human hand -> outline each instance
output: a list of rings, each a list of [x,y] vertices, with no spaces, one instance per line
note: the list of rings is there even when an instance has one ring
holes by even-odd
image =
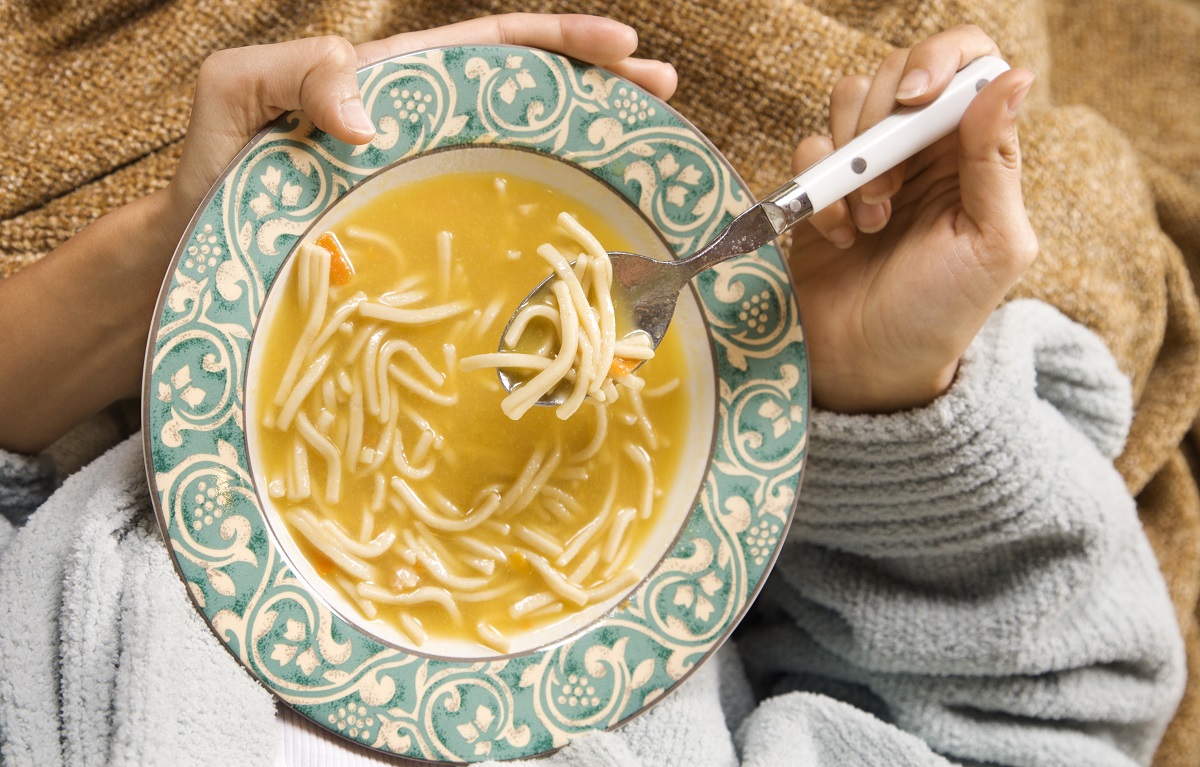
[[[175,214],[170,225],[181,230],[229,162],[267,124],[288,110],[301,109],[325,132],[350,144],[367,144],[375,134],[362,103],[355,69],[414,50],[457,44],[512,44],[547,49],[612,70],[661,98],[671,98],[678,80],[673,66],[661,61],[634,58],[638,33],[629,26],[604,17],[566,14],[507,13],[354,45],[340,37],[330,36],[225,50],[212,54],[200,68],[192,114],[180,163],[169,189],[170,207]]]
[[[981,90],[963,116],[958,130],[816,215],[795,231],[789,259],[803,316],[811,364],[813,401],[819,407],[846,413],[888,413],[927,404],[950,387],[963,352],[1021,274],[1036,258],[1037,242],[1023,204],[1016,111],[1034,79],[1030,71],[1014,67]],[[882,63],[875,76],[848,76],[835,85],[830,102],[830,136],[805,137],[793,155],[793,171],[800,172],[881,120],[899,105],[920,105],[935,99],[959,68],[982,55],[999,55],[996,44],[977,27],[960,27],[933,36],[909,50],[897,50]]]
[[[404,53],[437,46],[461,44],[509,44],[544,48],[610,69],[664,99],[671,97],[677,84],[676,72],[669,63],[632,57],[638,43],[636,30],[615,20],[597,16],[515,13],[479,18],[434,29],[405,33],[355,46],[340,37],[330,36],[219,51],[204,61],[198,77],[193,110],[180,165],[170,187],[171,226],[179,233],[225,167],[262,127],[286,111],[302,109],[320,129],[347,143],[366,144],[376,133],[362,104],[355,69]]]
[[[264,125],[285,111],[303,108],[317,126],[341,140],[357,144],[369,142],[374,132],[361,103],[355,68],[409,51],[441,45],[507,43],[545,48],[611,69],[665,99],[674,92],[677,77],[671,65],[631,57],[638,43],[634,29],[613,20],[591,16],[515,14],[484,18],[354,46],[338,37],[326,37],[219,52],[205,60],[198,79],[192,116],[179,168],[169,186],[104,216],[64,242],[44,258],[0,283],[0,400],[0,449],[34,454],[93,413],[119,399],[140,394],[142,364],[155,303],[169,260],[191,216],[227,165]]]

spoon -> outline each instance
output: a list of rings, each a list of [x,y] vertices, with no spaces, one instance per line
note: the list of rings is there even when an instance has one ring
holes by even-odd
[[[681,260],[662,261],[627,252],[609,252],[612,267],[614,304],[625,307],[626,317],[632,320],[632,332],[640,331],[649,336],[651,347],[658,347],[671,321],[680,293],[696,274],[731,258],[749,253],[767,244],[791,228],[952,132],[978,91],[1010,67],[998,57],[986,56],[976,59],[959,71],[940,95],[927,105],[901,108],[794,178],[740,215],[695,254]],[[556,276],[552,274],[532,291],[517,308],[514,317],[530,303],[548,304]],[[559,405],[566,399],[562,386],[543,395],[537,405]],[[500,367],[499,379],[508,392],[523,381]],[[500,351],[508,351],[503,339],[509,326],[501,336]]]

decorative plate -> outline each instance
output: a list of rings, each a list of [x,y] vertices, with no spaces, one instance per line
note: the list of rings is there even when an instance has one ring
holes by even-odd
[[[563,747],[581,732],[619,726],[673,690],[724,641],[745,613],[772,565],[791,521],[805,461],[809,393],[805,347],[786,265],[774,245],[718,266],[694,281],[712,336],[718,375],[715,446],[697,501],[667,556],[620,606],[562,642],[501,659],[463,660],[431,657],[385,644],[344,620],[292,571],[264,514],[247,455],[244,413],[248,351],[268,290],[292,249],[322,212],[353,188],[406,158],[441,149],[476,144],[510,145],[558,157],[605,182],[638,207],[678,256],[691,253],[753,202],[750,193],[712,144],[666,104],[609,72],[542,51],[504,46],[468,46],[422,51],[372,65],[359,72],[362,94],[379,133],[371,145],[355,149],[322,133],[300,113],[287,114],[252,140],[211,191],[176,252],[159,300],[144,373],[144,428],[147,469],[160,527],[192,599],[225,647],[278,698],[320,726],[367,747],[425,761],[462,762],[529,757]]]

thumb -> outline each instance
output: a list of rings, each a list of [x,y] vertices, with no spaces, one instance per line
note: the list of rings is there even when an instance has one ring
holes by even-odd
[[[250,138],[267,122],[285,111],[303,109],[319,128],[348,143],[365,143],[376,133],[362,104],[356,76],[357,54],[352,44],[338,36],[324,36],[266,45],[219,51],[204,62],[198,79],[196,97],[197,109],[206,102],[214,102],[234,120],[235,125]]]
[[[1021,182],[1021,155],[1016,119],[1018,108],[1034,81],[1034,75],[1027,70],[1018,68],[1003,73],[983,89],[970,104],[959,125],[959,168],[961,201],[966,220],[960,222],[960,233],[965,228],[974,239],[977,252],[983,254],[985,269],[996,277],[1005,292],[1037,255],[1037,242],[1023,202]]]
[[[341,37],[325,36],[267,45],[224,50],[209,56],[202,65],[197,79],[194,103],[182,157],[174,184],[183,204],[196,205],[232,159],[269,122],[286,111],[303,109],[319,128],[347,143],[361,144],[370,141],[376,132],[361,102],[356,73],[357,57],[354,47]]]

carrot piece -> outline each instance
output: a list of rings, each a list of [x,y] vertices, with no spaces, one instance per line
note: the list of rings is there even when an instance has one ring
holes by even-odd
[[[332,232],[325,232],[316,239],[315,244],[325,249],[331,253],[330,280],[332,284],[340,286],[347,284],[354,275],[354,268],[343,246]]]
[[[528,573],[531,567],[526,558],[520,551],[514,551],[509,554],[507,563],[511,571],[518,573]]]
[[[631,359],[615,357],[609,371],[609,377],[616,378],[628,374],[637,368],[641,361],[636,359]]]

